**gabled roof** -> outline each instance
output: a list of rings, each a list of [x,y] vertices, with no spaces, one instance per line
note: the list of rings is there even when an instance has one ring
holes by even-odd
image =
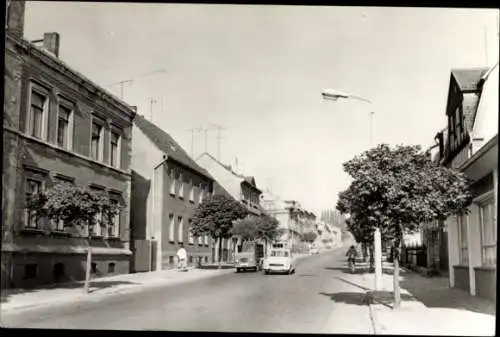
[[[461,91],[478,90],[478,84],[482,77],[487,73],[490,68],[488,67],[478,67],[476,68],[454,69],[450,70],[453,77],[454,77]]]
[[[231,165],[225,165],[218,160],[207,152],[203,152],[196,160],[197,162],[201,157],[206,156],[219,165],[231,174],[236,177],[242,180],[240,181],[242,182],[246,182],[250,184],[251,186],[260,192],[262,192],[256,185],[254,177],[249,176],[245,176],[237,173],[232,169]]]
[[[153,123],[149,121],[140,115],[137,115],[134,121],[135,124],[158,149],[164,153],[170,158],[194,171],[199,173],[212,180],[215,180],[207,171],[198,165],[176,141],[166,132]]]

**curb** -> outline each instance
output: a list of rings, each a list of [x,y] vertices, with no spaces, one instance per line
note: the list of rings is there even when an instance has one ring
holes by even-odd
[[[75,305],[79,303],[87,303],[100,300],[118,295],[131,294],[162,287],[167,287],[184,283],[185,284],[196,281],[213,277],[224,275],[234,271],[230,268],[225,270],[215,270],[216,272],[202,277],[184,280],[174,280],[170,282],[164,283],[165,280],[159,280],[155,282],[151,282],[150,284],[143,284],[121,289],[108,293],[92,293],[86,294],[82,293],[74,296],[68,296],[63,299],[64,300],[43,302],[36,303],[17,306],[11,308],[3,309],[0,303],[0,312],[4,314],[33,309],[36,308],[43,308],[67,304],[67,303],[76,302]]]

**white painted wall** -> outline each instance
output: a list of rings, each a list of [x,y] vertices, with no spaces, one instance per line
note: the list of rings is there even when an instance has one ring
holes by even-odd
[[[477,205],[473,203],[470,208],[470,213],[468,216],[468,220],[469,242],[468,246],[469,248],[469,272],[471,289],[470,290],[471,295],[476,295],[475,278],[474,267],[481,266],[482,262],[481,240],[481,236],[479,216],[479,209]]]
[[[454,215],[446,220],[445,224],[447,228],[448,236],[448,245],[449,265],[449,269],[450,287],[454,287],[455,283],[454,274],[454,270],[453,266],[459,264],[459,257],[458,234],[458,224],[457,219]]]
[[[499,108],[499,66],[497,65],[492,71],[484,84],[478,107],[475,121],[472,133],[472,138],[483,138],[483,141],[475,141],[473,145],[473,152],[477,151],[493,137],[498,133],[499,113],[498,106]]]
[[[153,168],[160,163],[163,157],[163,153],[152,143],[138,127],[134,125],[132,131],[132,156],[131,169],[139,174],[146,179],[151,179],[153,174]],[[153,220],[153,216],[149,213],[152,208],[152,193],[153,187],[151,184],[151,189],[147,199],[146,230],[146,237],[157,236],[150,230],[154,227]],[[156,186],[160,186],[157,183]]]

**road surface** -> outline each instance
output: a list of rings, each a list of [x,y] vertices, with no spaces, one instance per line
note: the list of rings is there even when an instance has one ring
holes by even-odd
[[[232,273],[182,284],[171,285],[161,288],[146,289],[139,293],[117,295],[99,302],[84,302],[48,308],[35,308],[3,314],[1,319],[3,327],[46,328],[128,330],[212,331],[251,332],[316,333],[334,332],[335,328],[328,325],[330,316],[336,305],[330,294],[345,291],[353,287],[338,279],[346,275],[344,271],[345,265],[344,249],[339,249],[329,252],[300,259],[294,275],[265,275],[261,272]]]

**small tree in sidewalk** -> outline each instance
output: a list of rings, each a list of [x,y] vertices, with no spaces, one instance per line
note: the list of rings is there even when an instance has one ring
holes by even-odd
[[[212,195],[199,204],[193,213],[190,229],[191,234],[196,237],[207,235],[214,239],[219,241],[218,249],[219,263],[219,269],[221,266],[222,239],[229,239],[232,235],[233,223],[239,219],[244,219],[248,213],[247,209],[239,202],[229,197],[222,195]]]
[[[31,211],[36,212],[37,217],[45,217],[57,223],[61,221],[66,228],[72,226],[86,229],[88,247],[87,254],[86,273],[84,289],[87,294],[89,292],[90,284],[90,272],[92,260],[92,249],[91,240],[94,226],[103,226],[112,225],[113,219],[120,211],[122,207],[119,203],[113,202],[105,192],[101,191],[95,191],[85,187],[80,187],[69,184],[58,184],[33,196],[30,200],[27,207]]]
[[[353,179],[348,189],[340,193],[337,205],[337,209],[344,214],[348,214],[362,220],[358,224],[364,230],[370,230],[375,227],[379,227],[383,238],[392,240],[396,255],[394,261],[394,307],[399,307],[400,303],[399,276],[399,254],[403,233],[419,230],[422,224],[436,220],[441,221],[452,215],[464,213],[471,201],[471,197],[466,178],[462,173],[452,169],[435,165],[426,154],[422,152],[419,146],[399,146],[392,148],[387,145],[382,144],[343,164],[344,169]]]

